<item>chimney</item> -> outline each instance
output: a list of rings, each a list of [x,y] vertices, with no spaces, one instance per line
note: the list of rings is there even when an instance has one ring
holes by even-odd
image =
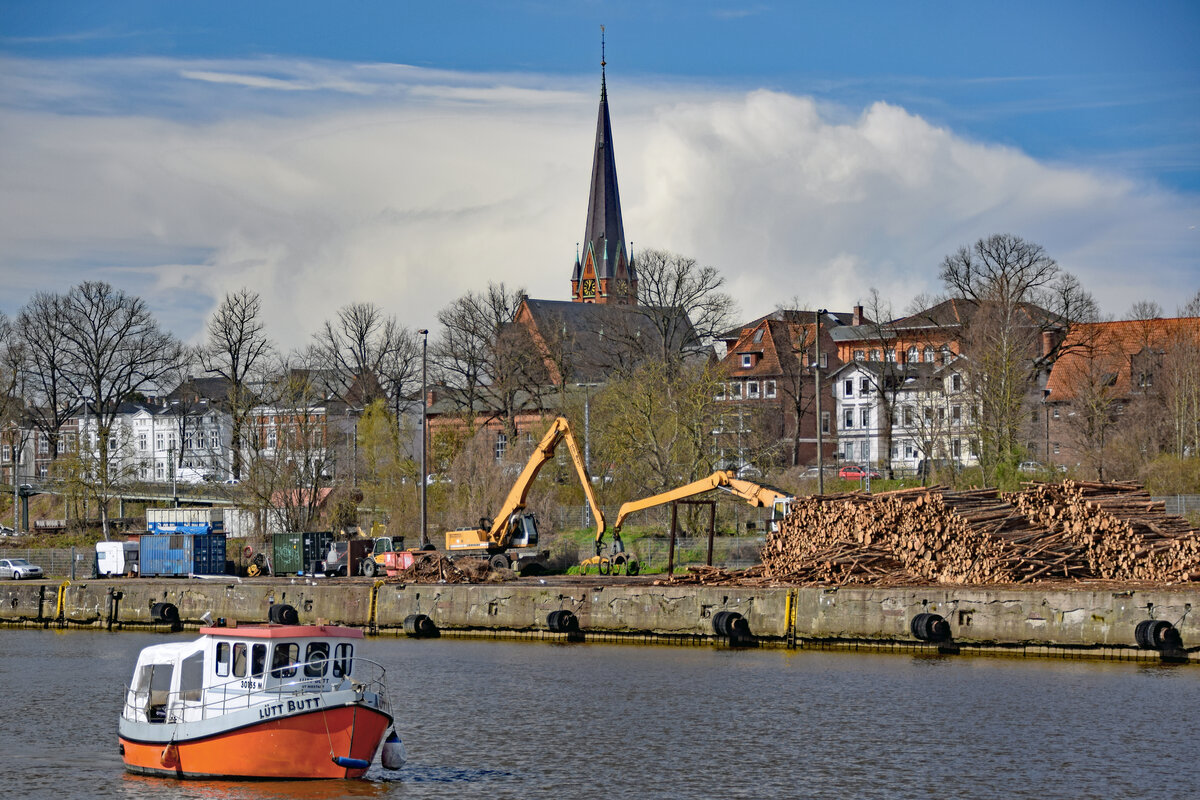
[[[863,319],[863,307],[860,305],[855,305],[853,309],[852,326],[861,326]]]
[[[1042,331],[1042,352],[1041,354],[1043,358],[1048,357],[1052,352],[1054,348],[1054,336],[1052,331]]]
[[[438,398],[435,389],[429,389],[426,396],[426,407],[432,407],[436,402]]]

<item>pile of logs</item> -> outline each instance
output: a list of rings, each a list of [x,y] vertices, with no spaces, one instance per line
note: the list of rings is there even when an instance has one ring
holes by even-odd
[[[799,498],[777,532],[770,534],[762,551],[762,567],[744,575],[746,582],[891,585],[929,583],[969,585],[1017,583],[1054,579],[1093,579],[1169,583],[1200,579],[1200,534],[1182,518],[1169,516],[1142,488],[1136,486],[1069,482],[1058,484],[1030,484],[1021,492],[1001,493],[995,490],[950,491],[922,488],[872,495],[854,494]],[[701,575],[688,582],[720,583],[723,579],[715,574],[709,582]]]

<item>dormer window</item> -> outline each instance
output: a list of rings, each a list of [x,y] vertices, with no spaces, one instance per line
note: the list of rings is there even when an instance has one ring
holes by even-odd
[[[741,355],[741,365],[744,369],[753,367],[754,363],[754,358],[753,354],[746,353]]]

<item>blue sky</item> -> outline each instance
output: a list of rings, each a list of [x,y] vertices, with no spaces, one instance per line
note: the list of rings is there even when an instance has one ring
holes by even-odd
[[[877,287],[900,314],[915,296],[935,290],[939,258],[981,236],[1006,231],[1040,242],[1119,318],[1134,299],[1154,299],[1169,313],[1200,288],[1200,4],[1192,2],[927,3],[633,2],[0,2],[0,135],[9,146],[0,157],[0,275],[0,308],[11,314],[35,291],[98,276],[147,297],[183,337],[193,336],[222,292],[246,284],[278,300],[270,311],[281,342],[297,345],[338,304],[372,298],[414,328],[430,324],[428,311],[492,279],[550,298],[564,295],[574,244],[581,234],[598,77],[600,24],[607,25],[608,74],[627,233],[637,246],[665,246],[721,268],[748,319],[789,298],[802,305],[849,306]],[[321,289],[331,270],[341,279]]]

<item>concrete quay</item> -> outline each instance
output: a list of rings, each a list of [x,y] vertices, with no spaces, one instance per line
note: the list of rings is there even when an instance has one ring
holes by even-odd
[[[203,615],[233,623],[265,622],[272,604],[289,604],[296,609],[301,623],[329,622],[361,628],[377,634],[404,633],[404,620],[412,614],[427,614],[442,635],[550,639],[569,636],[548,631],[548,613],[565,608],[576,615],[580,631],[569,638],[597,641],[709,644],[728,641],[714,634],[713,617],[722,610],[744,616],[751,636],[741,645],[939,652],[1080,658],[1199,661],[1200,653],[1200,589],[1177,587],[1126,589],[1113,588],[809,587],[664,586],[605,583],[603,578],[574,582],[528,579],[498,584],[405,584],[363,580],[279,579],[244,581],[214,576],[208,579],[140,579],[15,582],[0,587],[0,626],[89,627],[104,629],[171,629],[151,616],[156,603],[174,604],[182,628],[200,627]],[[1183,647],[1166,653],[1137,647],[1135,629],[1140,621],[1166,620],[1178,630]],[[949,623],[950,638],[939,644],[915,639],[909,625],[920,613],[937,614]]]

